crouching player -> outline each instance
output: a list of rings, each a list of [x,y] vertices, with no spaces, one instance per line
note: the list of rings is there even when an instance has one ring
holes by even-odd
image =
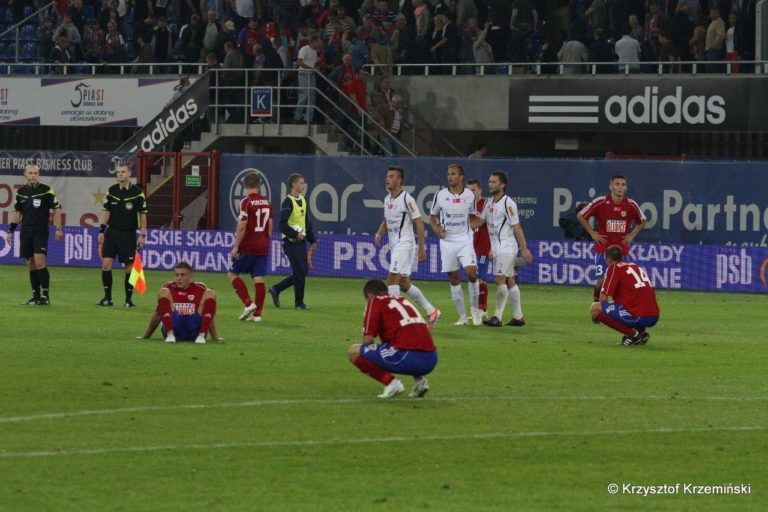
[[[365,312],[362,343],[350,346],[347,353],[349,360],[364,373],[385,385],[383,392],[378,396],[385,399],[400,395],[405,389],[403,383],[394,377],[392,373],[414,376],[415,384],[409,396],[416,398],[422,397],[429,391],[429,384],[425,376],[433,370],[437,363],[438,355],[427,325],[415,307],[402,297],[388,294],[387,285],[380,279],[371,279],[365,285],[363,291],[367,304]],[[377,336],[382,340],[380,344],[372,343]]]
[[[149,339],[159,325],[167,343],[173,343],[177,341],[193,341],[199,344],[206,344],[206,336],[209,332],[214,340],[218,340],[214,322],[216,310],[216,294],[204,284],[193,280],[193,269],[187,262],[180,262],[175,267],[175,281],[165,283],[159,290],[156,310],[153,314],[142,338]]]
[[[607,248],[605,252],[605,259],[608,266],[600,293],[599,301],[591,305],[591,314],[593,321],[602,323],[623,334],[622,345],[646,345],[651,335],[647,330],[658,322],[660,311],[657,303],[654,289],[645,271],[633,263],[624,262],[621,248],[615,245]]]

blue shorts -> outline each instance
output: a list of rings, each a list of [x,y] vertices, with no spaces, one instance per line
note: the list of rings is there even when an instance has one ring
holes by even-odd
[[[264,255],[239,255],[237,259],[232,263],[228,272],[236,274],[249,273],[253,277],[261,277],[267,275],[268,256]]]
[[[602,302],[600,305],[603,313],[627,326],[636,328],[639,327],[652,327],[658,322],[659,316],[634,316],[627,311],[623,305],[612,302]]]
[[[477,256],[477,274],[481,279],[485,280],[485,278],[488,274],[488,269],[490,261],[488,255],[482,256]]]
[[[176,339],[180,341],[192,341],[196,339],[200,332],[202,318],[199,313],[195,313],[192,315],[180,315],[177,311],[173,311],[172,315],[173,329]],[[164,336],[168,335],[164,328],[161,324],[161,331]]]
[[[395,373],[409,375],[427,375],[433,370],[437,363],[438,359],[437,351],[398,350],[387,343],[379,344],[372,343],[370,344],[363,344],[360,349],[360,356],[374,363],[378,366],[390,372]]]
[[[608,266],[605,257],[604,253],[596,253],[594,258],[595,274],[595,279],[604,278]]]

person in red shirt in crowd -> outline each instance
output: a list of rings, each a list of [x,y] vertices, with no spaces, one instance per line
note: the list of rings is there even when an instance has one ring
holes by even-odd
[[[488,269],[490,260],[491,244],[488,232],[487,224],[483,223],[480,227],[474,229],[473,240],[473,244],[477,259],[477,271],[478,279],[480,283],[479,288],[478,306],[485,320],[487,317],[487,310],[488,288],[487,284],[484,278],[488,273]],[[478,217],[482,214],[486,200],[482,195],[483,191],[482,186],[478,180],[472,179],[467,182],[467,187],[475,194],[476,200],[476,206]]]
[[[255,45],[266,46],[267,40],[262,30],[260,30],[257,18],[251,18],[246,26],[240,30],[237,40],[237,45],[243,54],[244,58],[244,65],[247,69],[253,66],[255,54],[254,49]]]
[[[351,112],[355,113],[359,115],[367,109],[367,99],[366,101],[367,87],[364,78],[365,72],[362,67],[354,71],[352,79],[346,81],[343,86],[343,90],[352,101],[352,105]]]
[[[405,390],[404,384],[391,373],[412,375],[416,382],[409,396],[421,399],[429,390],[429,385],[426,377],[436,366],[438,359],[437,351],[426,323],[416,308],[403,297],[390,295],[386,284],[381,279],[371,279],[364,285],[363,292],[367,305],[364,317],[363,342],[351,345],[347,351],[348,359],[362,372],[385,385],[383,392],[378,396],[383,399],[395,397]],[[377,336],[381,339],[380,345],[373,342]]]
[[[627,182],[625,177],[621,175],[616,175],[611,178],[609,185],[610,194],[596,198],[577,214],[578,221],[596,243],[595,252],[596,281],[593,288],[593,301],[598,301],[600,292],[607,267],[604,254],[608,246],[619,245],[624,256],[629,253],[629,244],[643,228],[646,218],[637,203],[626,196],[627,188]],[[588,220],[594,216],[597,230],[591,226]],[[630,229],[633,223],[635,228]]]
[[[244,178],[244,185],[246,196],[240,202],[239,213],[234,242],[230,255],[232,262],[228,272],[228,276],[236,293],[245,306],[239,319],[245,321],[251,319],[255,322],[260,322],[266,291],[264,280],[269,265],[269,251],[273,226],[273,210],[268,198],[261,195],[261,178],[259,174],[251,172]],[[242,273],[250,273],[255,287],[255,300],[251,300],[246,285],[238,275]]]
[[[175,277],[174,281],[165,283],[159,290],[157,306],[145,332],[139,339],[149,339],[158,326],[162,323],[161,331],[165,337],[165,343],[174,343],[178,341],[193,341],[199,344],[206,344],[206,336],[209,332],[213,340],[220,341],[215,326],[215,316],[217,303],[215,292],[204,284],[193,280],[193,271],[189,263],[181,261],[174,267]]]
[[[654,289],[645,271],[634,263],[624,262],[622,249],[615,245],[607,248],[604,254],[608,266],[598,302],[593,303],[591,307],[591,315],[594,322],[602,323],[623,334],[622,342],[624,346],[646,344],[651,336],[647,329],[658,323],[660,312]]]

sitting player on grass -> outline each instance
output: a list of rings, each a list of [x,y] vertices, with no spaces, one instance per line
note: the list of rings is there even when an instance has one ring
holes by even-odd
[[[415,385],[409,396],[416,398],[422,397],[429,391],[429,385],[425,376],[433,370],[437,363],[438,355],[427,325],[415,307],[402,297],[390,295],[386,285],[381,279],[371,279],[365,285],[363,291],[367,304],[364,317],[363,342],[350,346],[347,352],[349,360],[364,373],[385,385],[383,392],[378,396],[385,399],[400,395],[405,389],[403,383],[394,377],[392,373],[411,375],[415,378]],[[377,335],[381,340],[380,344],[372,343]]]
[[[622,345],[645,345],[648,341],[651,335],[646,329],[653,326],[658,322],[660,310],[657,303],[654,289],[645,271],[634,263],[622,262],[623,256],[620,246],[612,245],[605,250],[605,257],[608,267],[600,293],[599,300],[591,305],[591,314],[593,321],[602,323],[623,334]]]
[[[193,281],[193,273],[192,268],[187,262],[180,262],[175,267],[175,280],[164,284],[159,290],[156,310],[151,318],[144,335],[138,339],[149,339],[161,322],[161,330],[167,343],[173,343],[177,341],[193,341],[199,344],[206,344],[206,336],[209,332],[214,340],[219,340],[216,331],[214,321],[216,310],[216,296],[215,292],[202,283]]]

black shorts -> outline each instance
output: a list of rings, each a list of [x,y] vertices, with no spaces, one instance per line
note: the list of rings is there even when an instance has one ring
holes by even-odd
[[[20,257],[26,259],[31,257],[35,254],[42,254],[47,255],[47,248],[49,236],[49,230],[47,226],[37,227],[22,228],[20,235],[20,246],[19,251]]]
[[[117,256],[120,262],[124,265],[132,264],[134,260],[136,251],[136,234],[134,230],[122,230],[107,229],[105,234],[104,241],[102,248],[102,258],[108,258],[113,259]]]

